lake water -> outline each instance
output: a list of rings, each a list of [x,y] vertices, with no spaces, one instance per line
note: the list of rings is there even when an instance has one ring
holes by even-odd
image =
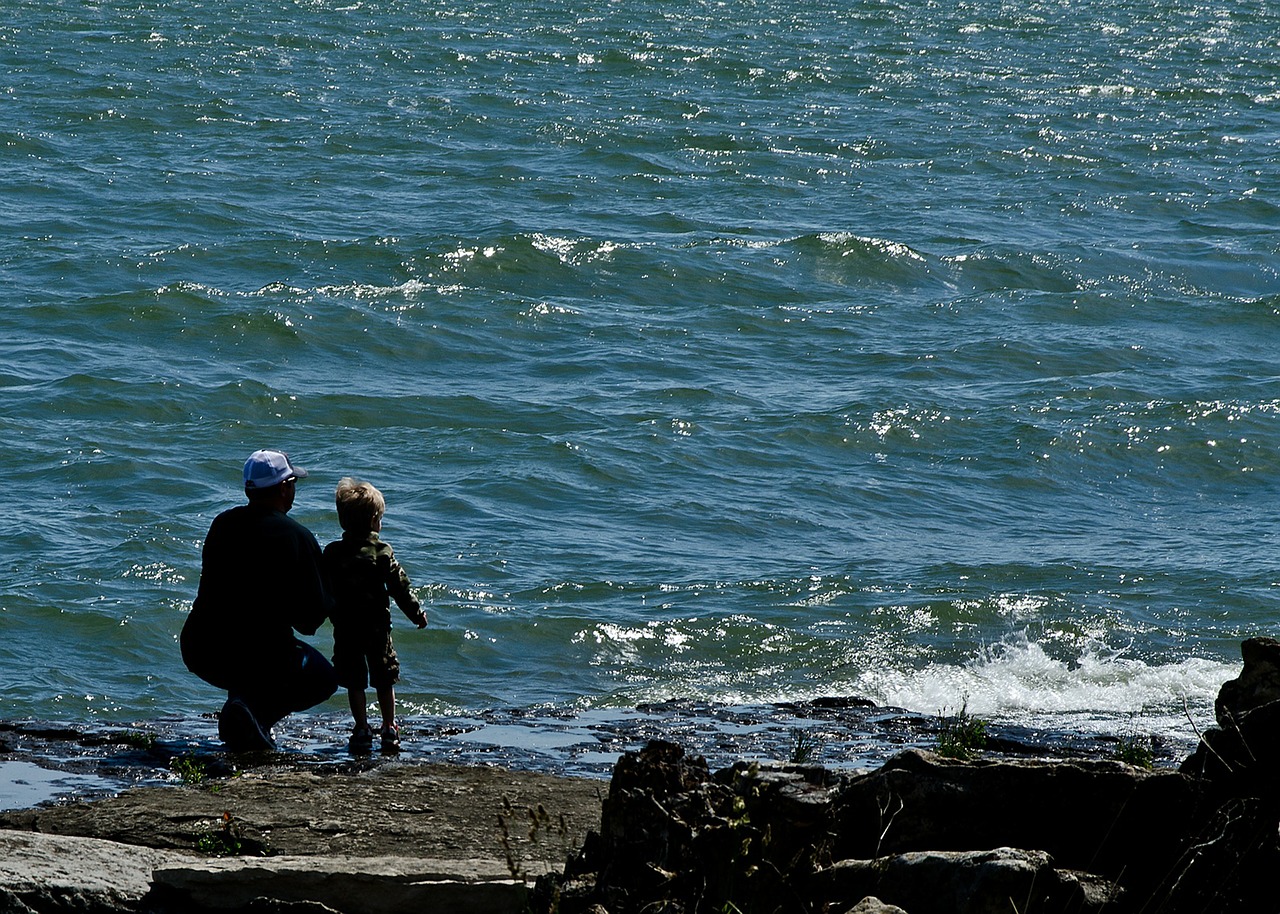
[[[372,480],[389,501],[384,529],[429,611],[428,630],[398,623],[401,713],[425,727],[490,711],[624,718],[653,701],[737,708],[837,695],[932,714],[963,707],[994,722],[1094,733],[1144,732],[1186,741],[1212,722],[1213,696],[1239,669],[1239,642],[1280,624],[1280,8],[1265,2],[730,2],[628,3],[249,0],[16,0],[0,25],[0,475],[7,481],[0,541],[0,718],[104,725],[193,720],[217,710],[220,695],[183,669],[175,642],[198,584],[202,540],[215,513],[241,501],[240,465],[256,447],[281,446],[310,471],[293,513],[325,543],[339,535],[331,494],[343,474]],[[346,704],[340,695],[312,716],[341,735]]]

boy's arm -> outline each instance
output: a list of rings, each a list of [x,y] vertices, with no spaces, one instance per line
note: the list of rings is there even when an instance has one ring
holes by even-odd
[[[386,550],[385,582],[388,592],[408,619],[419,628],[424,628],[427,623],[426,615],[411,588],[411,584],[407,574],[396,559],[390,546],[385,544]]]

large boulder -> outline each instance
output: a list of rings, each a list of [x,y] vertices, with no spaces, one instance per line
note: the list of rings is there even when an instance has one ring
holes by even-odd
[[[1224,683],[1215,702],[1215,713],[1218,725],[1224,728],[1229,728],[1237,724],[1252,711],[1280,700],[1280,641],[1269,637],[1255,637],[1244,641],[1241,646],[1243,669],[1238,678]]]
[[[636,911],[737,910],[744,912],[787,909],[796,897],[795,878],[808,876],[825,856],[830,830],[831,793],[841,779],[818,766],[774,766],[742,763],[712,774],[701,757],[688,757],[677,744],[656,740],[637,753],[628,753],[619,760],[602,812],[600,832],[589,836],[581,853],[566,866],[565,877],[557,887],[542,883],[543,905],[568,914],[587,911],[597,904],[613,914]]]
[[[1280,644],[1280,640],[1258,636],[1242,643],[1243,668],[1239,678],[1224,683],[1214,704],[1218,726],[1205,732],[1197,749],[1180,767],[1183,772],[1210,782],[1223,796],[1252,796],[1280,803]]]
[[[1197,815],[1206,813],[1199,783],[1177,772],[1151,772],[1112,760],[1046,761],[958,761],[912,749],[890,759],[882,768],[851,780],[836,799],[834,859],[867,859],[924,851],[983,851],[1007,846],[1048,852],[1059,867],[1089,871],[1146,890],[1157,884],[1196,831]]]

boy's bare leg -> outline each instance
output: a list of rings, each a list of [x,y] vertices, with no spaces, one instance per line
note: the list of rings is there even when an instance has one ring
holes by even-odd
[[[356,728],[362,728],[367,726],[367,708],[365,696],[365,691],[352,689],[348,691],[349,704]]]
[[[398,728],[395,722],[395,698],[393,686],[377,689],[377,696],[382,717],[381,746],[383,753],[398,753],[400,749],[400,741]]]
[[[388,686],[377,690],[377,696],[382,719],[383,726],[390,725],[395,725],[395,692],[393,686]]]

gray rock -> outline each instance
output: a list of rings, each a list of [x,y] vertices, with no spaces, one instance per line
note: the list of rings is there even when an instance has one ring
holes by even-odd
[[[249,912],[253,914],[412,914],[423,911],[447,911],[459,914],[517,914],[525,908],[529,889],[523,879],[514,879],[504,863],[490,859],[432,859],[396,857],[236,857],[209,859],[176,852],[134,846],[100,839],[0,830],[0,914],[137,914],[141,912]],[[551,869],[548,864],[539,864],[528,874],[533,877]]]
[[[133,846],[94,839],[23,832],[0,831],[0,914],[24,914],[49,911],[74,911],[86,914],[116,914],[136,911],[151,887],[151,875],[155,867],[182,863],[183,855],[173,852]]]
[[[222,817],[228,814],[245,850],[260,850],[283,856],[307,855],[368,857],[418,855],[431,858],[511,860],[525,870],[548,862],[562,864],[600,820],[602,782],[482,767],[391,763],[368,770],[318,770],[304,766],[248,768],[235,777],[211,779],[199,788],[178,785],[136,788],[92,802],[0,812],[0,827],[105,839],[177,851],[194,851],[200,838],[220,831]]]
[[[877,860],[844,860],[816,873],[813,880],[816,899],[837,900],[868,895],[901,906],[914,914],[1008,914],[1011,910],[1084,914],[1100,911],[1113,899],[1092,882],[1081,882],[1074,874],[1058,872],[1045,852],[1003,848],[984,851],[938,851],[907,853]]]

